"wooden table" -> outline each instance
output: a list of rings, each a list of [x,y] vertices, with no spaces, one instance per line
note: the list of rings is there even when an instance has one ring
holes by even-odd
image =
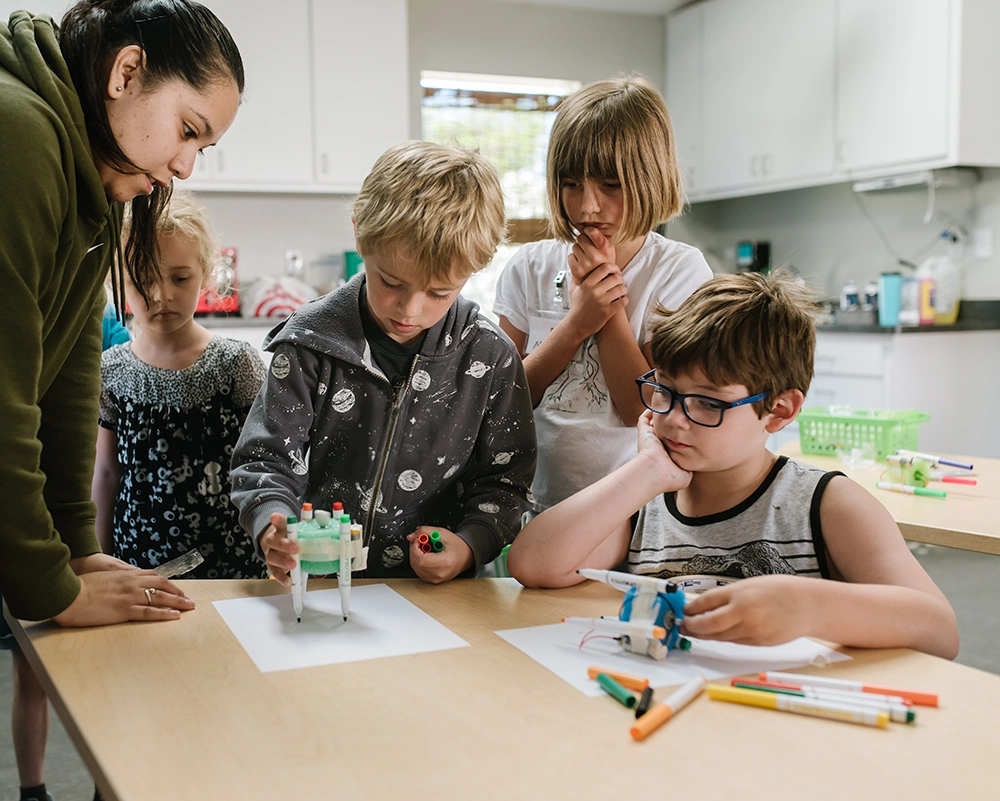
[[[958,461],[973,463],[978,485],[972,486],[933,482],[932,488],[945,490],[948,494],[945,500],[876,489],[875,484],[885,470],[885,465],[873,470],[851,469],[835,457],[802,454],[798,442],[788,442],[777,451],[793,459],[828,470],[839,470],[875,495],[896,520],[905,539],[925,543],[1000,555],[1000,460],[944,454]]]
[[[754,799],[983,798],[991,795],[1000,743],[1000,677],[923,654],[903,650],[851,652],[855,660],[826,668],[825,674],[941,693],[941,708],[919,708],[917,725],[894,724],[881,730],[712,701],[702,696],[642,744],[630,740],[631,712],[607,697],[589,699],[492,633],[497,629],[553,623],[568,614],[591,616],[616,610],[621,594],[595,582],[559,591],[525,590],[510,579],[472,579],[434,587],[412,580],[388,582],[395,590],[469,642],[468,648],[266,674],[258,671],[215,610],[211,600],[284,592],[276,583],[264,581],[179,581],[199,606],[178,621],[65,631],[50,623],[13,623],[14,631],[107,801],[329,799],[578,799],[643,798]]]

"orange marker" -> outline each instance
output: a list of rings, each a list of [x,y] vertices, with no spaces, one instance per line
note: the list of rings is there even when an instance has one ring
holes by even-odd
[[[634,740],[641,741],[675,715],[685,706],[701,694],[708,682],[702,677],[697,677],[679,688],[662,703],[653,707],[631,727],[630,732]]]
[[[758,675],[761,681],[782,683],[799,690],[801,686],[814,687],[823,687],[858,692],[871,693],[901,697],[915,704],[934,707],[938,707],[938,695],[934,693],[911,691],[875,685],[867,685],[860,682],[833,678],[775,672],[763,672]]]
[[[595,680],[599,673],[604,673],[610,676],[623,686],[634,691],[640,692],[646,689],[649,685],[649,679],[625,673],[593,666],[588,667],[588,677]]]

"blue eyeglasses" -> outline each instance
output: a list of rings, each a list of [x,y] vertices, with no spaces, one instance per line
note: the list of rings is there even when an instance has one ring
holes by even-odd
[[[762,393],[732,402],[723,401],[715,398],[696,394],[681,394],[652,380],[655,369],[636,379],[642,401],[645,407],[657,414],[668,414],[679,400],[684,415],[693,423],[705,427],[717,427],[721,425],[726,410],[760,401],[767,397],[767,393]]]

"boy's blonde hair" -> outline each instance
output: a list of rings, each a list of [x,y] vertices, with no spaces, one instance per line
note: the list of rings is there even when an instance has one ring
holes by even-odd
[[[210,222],[207,210],[198,204],[188,192],[173,190],[167,205],[157,221],[156,228],[157,241],[164,236],[182,235],[197,244],[198,264],[202,274],[201,287],[208,287],[215,279],[215,269],[218,263],[218,254],[215,235]],[[122,232],[123,240],[127,239],[131,222],[131,217],[126,206]],[[159,254],[157,254],[157,264],[159,267]]]
[[[674,311],[658,310],[660,317],[653,323],[651,342],[653,362],[656,368],[672,376],[688,374],[699,368],[712,384],[719,386],[744,385],[751,394],[768,393],[766,398],[753,404],[758,417],[771,410],[778,395],[792,388],[808,393],[814,366],[816,300],[813,291],[796,283],[784,272],[770,274],[750,273],[717,276],[701,286]]]
[[[503,195],[497,170],[477,151],[420,141],[408,141],[392,147],[380,156],[364,182],[352,209],[357,249],[362,258],[372,253],[383,254],[389,249],[402,249],[417,267],[416,280],[424,287],[434,280],[465,278],[489,264],[504,236],[506,225]]]
[[[584,178],[621,181],[624,202],[621,237],[628,240],[643,236],[681,211],[683,206],[683,186],[672,127],[664,100],[656,88],[642,76],[631,75],[587,84],[561,102],[551,133],[547,161],[547,194],[551,235],[563,241],[574,241],[575,235],[561,202],[561,183],[563,179],[580,180]]]

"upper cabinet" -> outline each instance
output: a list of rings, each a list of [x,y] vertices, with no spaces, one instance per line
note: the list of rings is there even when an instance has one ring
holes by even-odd
[[[837,69],[838,88],[837,101],[838,165],[841,170],[857,171],[948,156],[949,63],[951,59],[950,10],[947,0],[839,0],[838,16]]]
[[[666,48],[671,57],[670,63],[673,68],[667,71],[666,95],[670,100],[669,112],[673,123],[676,151],[681,165],[685,186],[689,194],[697,189],[701,178],[702,112],[702,39],[703,6],[695,5],[672,16],[667,31]],[[680,127],[676,122],[677,118],[684,122]]]
[[[991,84],[1000,72],[1000,50],[992,39],[1000,28],[1000,3],[995,0],[718,0],[706,0],[669,17],[667,41],[667,95],[682,164],[692,176],[688,186],[690,200],[715,199],[955,165],[1000,166],[1000,95]]]
[[[309,0],[283,0],[280,13],[274,13],[272,0],[210,0],[209,6],[230,31],[240,50],[245,69],[246,87],[242,103],[232,126],[216,146],[204,149],[187,187],[200,189],[274,190],[293,189],[311,183],[313,170],[309,31],[310,27]]]
[[[313,0],[313,107],[315,111],[315,180],[331,190],[356,192],[378,156],[390,146],[408,138],[409,112],[407,2],[403,0],[328,2]]]
[[[719,0],[703,4],[702,45],[702,115],[701,192],[830,176],[834,166],[833,106],[834,100],[835,0]]]
[[[234,124],[217,146],[205,150],[191,179],[181,185],[197,190],[259,192],[357,192],[378,155],[391,145],[408,138],[408,42],[406,0],[284,0],[277,14],[272,0],[209,0],[207,4],[229,28],[242,54],[246,72],[246,92]]]

